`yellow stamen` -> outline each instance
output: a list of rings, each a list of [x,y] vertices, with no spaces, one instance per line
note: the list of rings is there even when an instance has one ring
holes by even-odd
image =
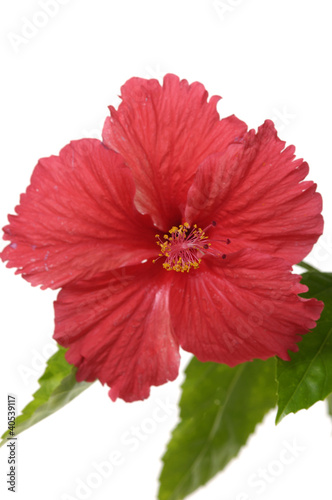
[[[166,256],[166,260],[163,264],[164,268],[169,271],[173,270],[177,272],[188,272],[192,268],[197,269],[201,261],[201,256],[205,254],[207,247],[205,240],[208,239],[204,231],[195,224],[190,228],[189,222],[185,222],[178,226],[174,226],[170,229],[169,234],[163,234],[163,241],[158,234],[156,237],[159,240],[156,242],[160,247],[161,252],[158,257]],[[152,262],[156,262],[157,259]]]

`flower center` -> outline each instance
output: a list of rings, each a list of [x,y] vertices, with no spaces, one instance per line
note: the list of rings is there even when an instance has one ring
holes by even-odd
[[[179,272],[189,272],[190,268],[198,269],[201,259],[206,253],[211,253],[219,255],[224,259],[227,255],[214,252],[210,249],[211,243],[207,243],[208,237],[205,233],[208,228],[217,226],[214,221],[203,230],[195,225],[191,226],[186,222],[178,227],[174,226],[170,229],[169,234],[164,234],[162,241],[160,235],[156,235],[157,243],[160,247],[159,257],[152,262],[156,262],[161,257],[166,257],[163,267],[169,271],[173,270]],[[231,240],[226,240],[227,245]]]

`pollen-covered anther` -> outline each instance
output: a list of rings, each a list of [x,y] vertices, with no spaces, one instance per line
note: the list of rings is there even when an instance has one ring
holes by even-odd
[[[164,234],[161,240],[160,235],[156,235],[157,243],[160,247],[161,252],[157,260],[161,257],[166,257],[163,267],[169,271],[173,270],[179,272],[189,272],[190,268],[198,269],[201,259],[206,253],[212,253],[210,250],[211,243],[205,242],[208,238],[205,233],[208,228],[215,227],[216,223],[212,222],[208,227],[203,230],[195,224],[191,227],[187,222],[178,226],[174,226],[170,229],[169,234]]]

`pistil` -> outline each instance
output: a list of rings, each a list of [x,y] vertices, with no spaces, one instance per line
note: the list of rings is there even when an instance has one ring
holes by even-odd
[[[154,262],[162,257],[166,257],[162,267],[169,271],[173,270],[177,272],[189,272],[190,269],[197,269],[201,262],[203,256],[208,253],[225,258],[227,255],[214,251],[211,247],[211,242],[206,241],[210,238],[206,237],[206,232],[209,228],[217,226],[214,220],[210,225],[203,229],[199,228],[196,223],[192,227],[186,222],[178,226],[174,226],[170,229],[169,234],[164,234],[162,240],[160,235],[156,235],[157,240],[157,244],[160,248],[159,257],[152,262]],[[224,241],[227,244],[231,242],[228,239]]]

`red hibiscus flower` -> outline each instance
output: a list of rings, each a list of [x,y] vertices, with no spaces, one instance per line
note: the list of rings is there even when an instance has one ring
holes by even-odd
[[[268,120],[255,132],[234,116],[220,120],[216,108],[218,96],[209,99],[203,84],[189,84],[173,75],[167,75],[162,86],[155,80],[132,78],[122,88],[122,102],[117,111],[112,106],[103,131],[103,142],[88,139],[71,142],[57,156],[41,159],[33,172],[31,183],[5,228],[5,239],[12,241],[1,253],[2,259],[33,285],[62,289],[55,304],[55,339],[68,349],[67,361],[77,366],[77,380],[98,380],[111,386],[110,397],[132,401],[148,397],[151,385],[159,385],[176,378],[179,364],[179,346],[205,361],[225,363],[231,366],[256,358],[265,359],[275,355],[289,360],[288,350],[295,351],[302,334],[314,327],[324,305],[315,299],[306,300],[297,295],[308,289],[299,283],[300,277],[291,273],[293,265],[306,256],[322,232],[321,199],[313,182],[304,180],[309,166],[300,159],[295,159],[293,146],[288,147],[278,138],[272,122]]]

